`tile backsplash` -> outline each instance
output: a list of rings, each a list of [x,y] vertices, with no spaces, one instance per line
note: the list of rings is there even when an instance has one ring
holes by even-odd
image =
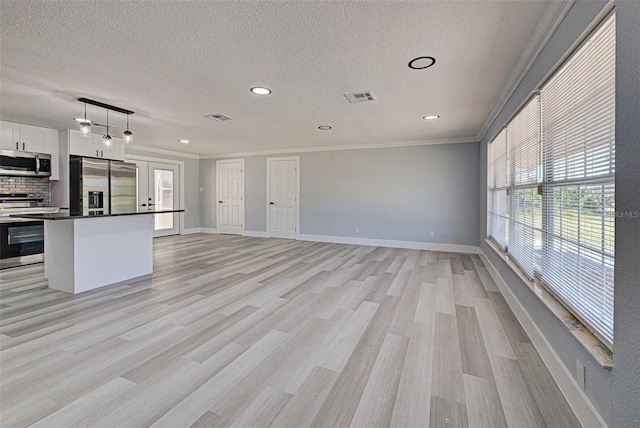
[[[48,178],[26,177],[22,177],[0,176],[0,193],[41,193],[43,196],[43,204],[49,207],[51,199],[50,182]]]

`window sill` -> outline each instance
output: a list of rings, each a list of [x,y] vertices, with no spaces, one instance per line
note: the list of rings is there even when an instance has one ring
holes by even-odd
[[[528,279],[518,266],[490,239],[485,239],[485,241],[518,276],[529,289],[540,298],[540,299],[550,311],[569,331],[584,348],[601,367],[608,370],[612,369],[613,365],[613,356],[611,350],[598,338],[591,332],[548,291],[534,282]]]

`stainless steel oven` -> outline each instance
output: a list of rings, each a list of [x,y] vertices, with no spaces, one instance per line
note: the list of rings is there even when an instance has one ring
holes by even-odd
[[[41,220],[28,220],[3,218],[0,222],[0,251],[1,255],[0,264],[0,268],[5,268],[40,262],[44,260],[43,256],[44,250],[44,222]]]
[[[44,260],[44,221],[11,217],[11,215],[29,214],[53,212],[60,212],[58,207],[43,207],[43,195],[38,193],[0,193],[0,269],[41,262]]]

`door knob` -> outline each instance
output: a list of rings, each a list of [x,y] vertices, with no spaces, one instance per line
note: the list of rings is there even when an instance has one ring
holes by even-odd
[[[142,208],[143,207],[147,206],[147,204],[141,204]]]
[[[274,202],[270,202],[270,205],[274,205],[275,203]]]
[[[220,204],[224,202],[222,201],[221,199],[219,202]]]

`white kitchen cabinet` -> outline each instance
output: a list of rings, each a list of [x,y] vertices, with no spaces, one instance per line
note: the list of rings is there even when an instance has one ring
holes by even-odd
[[[20,125],[19,150],[37,153],[41,153],[45,152],[45,137],[48,135],[47,128],[43,128],[29,125]]]
[[[18,150],[19,144],[19,135],[20,131],[19,124],[8,122],[2,121],[0,124],[0,149],[7,150]]]
[[[89,157],[100,157],[96,155],[95,143],[93,134],[89,137],[85,137],[81,136],[80,132],[76,130],[69,130],[69,154],[73,155]]]
[[[124,161],[125,149],[126,144],[122,138],[114,138],[113,146],[109,151],[109,158],[113,160],[117,160]]]
[[[59,134],[58,130],[52,129],[46,129],[44,149],[44,153],[47,153],[51,155],[51,173],[50,180],[60,180],[59,155]]]
[[[74,130],[70,130],[69,147],[69,154],[74,155],[88,157],[109,159],[114,160],[124,160],[124,141],[119,138],[113,138],[112,147],[108,149],[104,147],[101,134],[92,134],[91,137],[82,137],[79,131]]]
[[[52,171],[51,180],[59,180],[59,137],[58,130],[16,123],[2,121],[0,124],[0,149],[9,150],[25,151],[37,153],[46,153],[51,155],[51,163]]]
[[[0,127],[1,129],[1,149],[25,151],[40,153],[45,152],[45,146],[49,128],[45,128],[8,122],[2,122]]]

